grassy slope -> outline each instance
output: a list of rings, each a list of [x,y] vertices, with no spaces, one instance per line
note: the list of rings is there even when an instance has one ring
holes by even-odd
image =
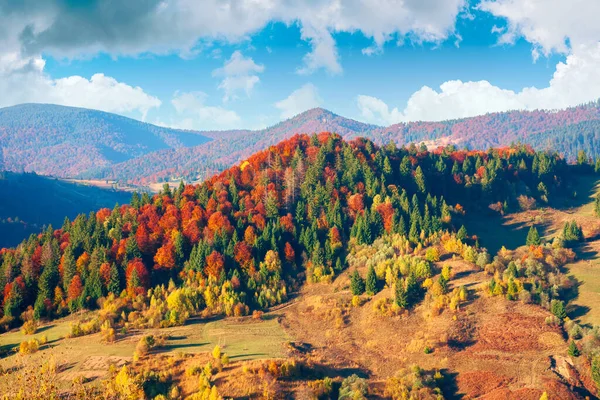
[[[68,317],[43,327],[34,335],[26,336],[17,330],[0,335],[0,349],[9,350],[19,346],[20,342],[46,335],[49,343],[35,354],[23,356],[13,353],[0,360],[0,367],[5,369],[39,365],[46,360],[54,358],[58,365],[70,366],[59,374],[63,385],[69,385],[76,376],[84,376],[89,379],[100,378],[106,375],[110,364],[120,365],[131,360],[137,343],[141,336],[147,334],[169,335],[165,346],[157,350],[158,353],[175,355],[183,353],[187,354],[208,353],[218,344],[234,360],[247,360],[263,358],[276,358],[285,356],[284,345],[289,339],[275,318],[257,321],[247,318],[238,320],[232,319],[223,319],[209,322],[193,321],[184,326],[164,329],[153,329],[134,332],[112,344],[102,343],[100,334],[96,334],[77,338],[65,338],[70,329],[70,324],[76,318]],[[0,392],[6,390],[11,383],[11,375],[0,376]]]

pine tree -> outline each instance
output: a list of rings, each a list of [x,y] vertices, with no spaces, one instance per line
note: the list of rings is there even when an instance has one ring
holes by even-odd
[[[422,169],[420,165],[416,168],[414,177],[415,183],[417,187],[421,193],[425,193],[426,191],[426,182],[424,174]]]
[[[367,273],[366,282],[366,293],[371,296],[377,293],[378,289],[377,280],[376,274],[374,269],[373,266],[370,266]]]
[[[467,237],[467,230],[465,226],[463,224],[460,229],[458,231],[456,236],[458,240],[464,241]]]
[[[395,304],[402,308],[407,308],[408,306],[408,302],[407,293],[406,293],[402,279],[399,278],[396,282],[395,287]]]
[[[538,232],[536,228],[532,225],[528,233],[526,240],[526,245],[532,245],[537,246],[541,244],[541,240]]]
[[[594,212],[597,217],[600,217],[600,194],[599,194],[595,196],[594,205]],[[597,161],[600,162],[600,159]]]
[[[566,311],[565,309],[564,302],[560,300],[552,300],[551,303],[551,310],[552,314],[553,314],[562,321],[563,320],[567,317]]]
[[[578,357],[580,356],[580,352],[576,344],[572,339],[571,341],[568,348],[568,354],[573,357]]]
[[[353,273],[351,275],[351,291],[353,295],[360,295],[364,293],[365,289],[365,285],[364,281],[356,269],[355,269]]]
[[[111,265],[110,274],[110,279],[108,283],[107,288],[108,292],[111,293],[115,294],[117,297],[121,292],[121,283],[120,278],[119,271],[114,261]]]
[[[62,259],[63,279],[63,287],[65,292],[67,291],[71,281],[73,277],[77,271],[76,263],[71,246],[66,246]]]
[[[409,307],[415,305],[419,300],[421,292],[419,285],[414,273],[411,272],[406,280],[406,292],[407,300]]]

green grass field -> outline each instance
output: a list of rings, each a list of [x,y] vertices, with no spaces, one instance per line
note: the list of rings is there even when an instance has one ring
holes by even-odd
[[[99,333],[76,338],[65,338],[70,330],[70,324],[74,319],[70,317],[42,327],[33,335],[25,335],[17,330],[0,335],[0,348],[7,351],[4,358],[0,359],[0,367],[6,370],[13,369],[19,370],[42,365],[46,361],[52,359],[64,369],[59,376],[64,385],[69,385],[76,376],[83,376],[92,380],[103,377],[107,372],[111,364],[121,365],[132,360],[136,345],[142,335],[151,334],[168,336],[165,346],[157,349],[157,353],[177,355],[181,353],[192,354],[212,351],[215,345],[220,345],[223,352],[227,353],[231,360],[244,360],[281,357],[285,355],[284,343],[290,340],[275,318],[262,320],[242,319],[244,320],[224,319],[209,322],[194,320],[183,326],[163,329],[153,329],[137,331],[110,344],[103,343]],[[18,347],[22,341],[34,338],[39,338],[45,334],[49,343],[32,355],[21,355],[10,350]],[[0,392],[7,390],[15,376],[11,374],[0,376]]]
[[[242,360],[246,359],[275,358],[283,356],[283,344],[290,340],[275,318],[261,321],[246,320],[242,322],[226,319],[205,323],[192,323],[181,327],[177,327],[161,330],[161,332],[170,335],[170,339],[165,347],[165,351],[190,353],[207,352],[212,350],[215,345],[220,345],[225,352],[233,359]]]
[[[584,260],[566,266],[570,274],[580,282],[578,289],[578,295],[569,305],[568,309],[570,317],[578,321],[583,324],[600,325],[600,260],[596,259],[591,262]]]

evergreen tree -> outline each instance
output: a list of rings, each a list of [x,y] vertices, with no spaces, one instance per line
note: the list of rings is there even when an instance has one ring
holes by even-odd
[[[599,194],[595,196],[594,203],[594,212],[597,217],[600,217],[600,194]],[[600,162],[600,159],[597,161]]]
[[[419,301],[421,294],[420,286],[413,272],[411,272],[408,276],[406,280],[406,294],[408,305],[409,307],[415,304]]]
[[[395,288],[395,302],[399,307],[403,308],[407,308],[408,306],[408,301],[407,294],[405,290],[403,282],[401,278],[400,278],[396,281]]]
[[[353,295],[360,295],[364,293],[365,289],[365,285],[364,281],[356,269],[355,269],[353,273],[351,275],[351,291]]]
[[[420,165],[416,168],[414,177],[415,183],[417,187],[421,193],[425,193],[426,191],[426,183],[425,176],[422,169]]]
[[[377,281],[377,279],[375,271],[373,267],[374,266],[370,266],[367,273],[366,282],[366,293],[371,296],[378,292]]]
[[[573,357],[578,357],[580,356],[580,352],[576,344],[573,340],[571,340],[568,349],[568,354]]]
[[[566,311],[565,309],[564,302],[560,300],[551,300],[551,310],[552,314],[553,314],[562,321],[563,320],[567,317]]]
[[[467,237],[467,230],[465,226],[463,224],[460,229],[458,231],[456,236],[458,240],[464,241]]]
[[[538,232],[535,226],[532,225],[529,230],[528,233],[526,240],[526,245],[532,245],[537,246],[541,244],[541,240]]]
[[[117,297],[121,292],[121,283],[119,271],[117,266],[114,262],[111,264],[110,275],[110,279],[108,283],[107,288],[108,292],[111,293],[115,294]]]

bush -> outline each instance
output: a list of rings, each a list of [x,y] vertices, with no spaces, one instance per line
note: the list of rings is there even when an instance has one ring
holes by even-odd
[[[101,327],[99,320],[95,318],[85,322],[79,321],[71,324],[70,328],[71,328],[70,334],[66,335],[70,338],[78,337],[87,335],[99,332]]]
[[[36,333],[38,328],[38,323],[34,320],[29,320],[25,322],[21,328],[21,332],[25,335],[32,335]]]
[[[39,349],[40,344],[38,340],[36,339],[30,339],[32,340],[25,341],[20,343],[19,349],[19,353],[22,354],[31,354],[37,352]]]
[[[102,340],[107,343],[113,343],[116,339],[116,335],[115,330],[111,325],[108,319],[102,324],[101,328],[101,332]]]
[[[312,390],[315,397],[319,399],[326,399],[330,398],[330,394],[333,388],[333,382],[331,378],[325,377],[325,379],[312,381],[308,383],[309,386]]]
[[[354,374],[344,379],[340,387],[338,400],[365,400],[368,393],[368,385],[366,380],[360,377]]]

